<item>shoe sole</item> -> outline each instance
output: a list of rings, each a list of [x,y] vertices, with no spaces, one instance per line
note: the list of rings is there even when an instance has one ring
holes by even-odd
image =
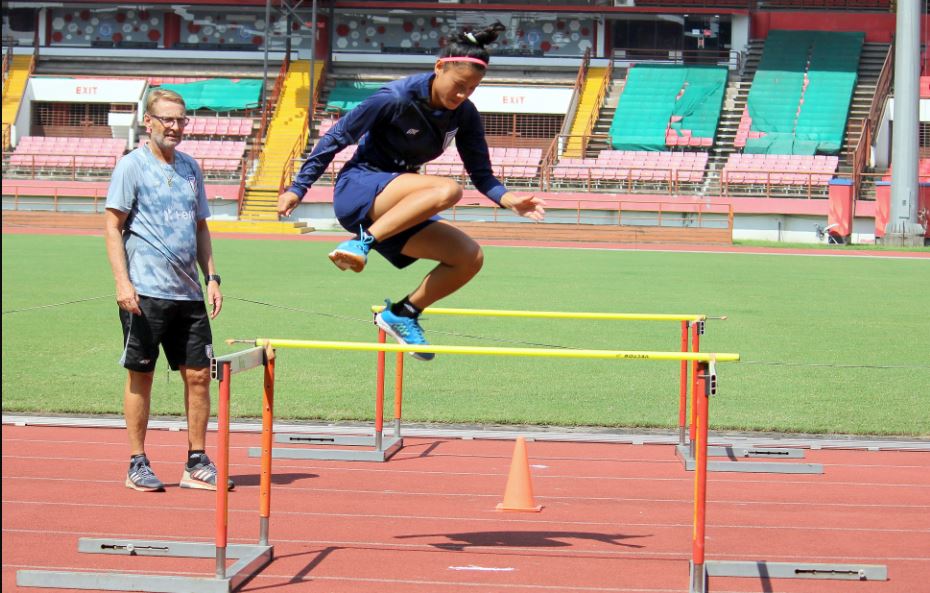
[[[135,484],[127,477],[125,481],[125,486],[131,489],[141,492],[164,492],[165,490],[164,486],[154,488],[139,486]]]
[[[195,489],[200,489],[204,490],[215,491],[216,489],[215,485],[210,484],[197,480],[193,479],[185,472],[179,484],[180,488]],[[234,490],[234,485],[227,489],[230,491]]]
[[[375,315],[375,321],[376,325],[394,338],[399,343],[404,344],[408,344],[405,340],[398,335],[394,331],[387,322],[384,322],[380,315]],[[430,353],[408,352],[415,359],[427,362],[433,360],[435,353]]]
[[[351,270],[356,273],[362,272],[366,264],[366,260],[356,254],[343,251],[337,249],[328,254],[329,259],[342,271]]]

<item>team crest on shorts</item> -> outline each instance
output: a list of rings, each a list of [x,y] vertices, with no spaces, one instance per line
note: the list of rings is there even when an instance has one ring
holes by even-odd
[[[211,359],[215,358],[214,355],[214,350],[212,344],[208,344],[206,345],[205,346],[205,352],[207,357]]]

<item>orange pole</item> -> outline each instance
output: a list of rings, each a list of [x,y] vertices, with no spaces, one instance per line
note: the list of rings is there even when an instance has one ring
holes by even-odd
[[[217,421],[218,425],[216,496],[216,574],[218,578],[225,578],[225,562],[228,527],[228,490],[227,486],[229,475],[229,443],[230,413],[229,408],[230,398],[231,364],[227,362],[222,362],[222,379],[219,386]]]
[[[695,578],[702,574],[705,557],[706,501],[707,473],[707,448],[709,409],[709,397],[706,391],[706,376],[710,370],[706,362],[702,362],[698,365],[698,375],[695,382],[698,392],[694,395],[697,401],[698,415],[697,448],[695,468],[694,501],[694,523],[692,549],[692,561],[695,568]]]
[[[376,396],[375,429],[376,438],[382,434],[383,428],[384,381],[385,377],[385,352],[379,350],[377,360]],[[378,343],[385,343],[386,339],[386,334],[383,330],[379,328],[378,339]]]
[[[687,414],[688,369],[687,361],[680,361],[680,386],[679,409],[679,444],[685,446]],[[681,352],[688,352],[689,344],[688,321],[681,321]]]
[[[260,488],[260,518],[270,518],[272,462],[274,385],[274,373],[275,361],[272,354],[265,363],[264,374],[262,430],[262,442]]]
[[[697,382],[698,365],[697,361],[692,361],[691,371],[692,375],[691,382],[691,390],[690,431],[690,439],[693,445],[695,438],[696,408],[697,392],[698,387]],[[692,350],[699,353],[699,344],[700,340],[699,336],[698,327],[699,322],[691,322],[691,336]],[[694,452],[693,447],[691,452],[693,457]]]
[[[395,382],[394,416],[395,423],[399,422],[401,418],[402,412],[403,384],[404,354],[403,352],[398,352],[396,359]]]

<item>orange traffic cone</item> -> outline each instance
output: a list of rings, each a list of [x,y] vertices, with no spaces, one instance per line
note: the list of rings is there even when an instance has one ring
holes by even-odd
[[[496,510],[501,511],[511,511],[538,512],[542,510],[542,505],[535,505],[532,489],[525,439],[521,437],[517,437],[503,502],[497,505]]]

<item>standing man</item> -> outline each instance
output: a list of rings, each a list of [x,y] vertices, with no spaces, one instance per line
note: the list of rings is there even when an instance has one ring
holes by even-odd
[[[128,371],[124,395],[124,411],[130,446],[131,459],[125,485],[139,491],[164,491],[164,485],[151,469],[144,447],[150,409],[153,375],[161,344],[171,370],[179,370],[183,381],[188,427],[189,454],[180,483],[180,487],[216,490],[216,468],[205,452],[206,429],[210,413],[210,360],[212,356],[212,335],[209,320],[219,315],[222,305],[220,276],[216,274],[210,235],[206,220],[209,215],[202,172],[193,158],[176,150],[188,121],[184,99],[175,92],[157,89],[147,94],[144,122],[150,137],[147,143],[123,157],[115,167],[106,199],[105,234],[107,253],[113,273],[125,346],[120,362]],[[208,302],[211,309],[208,317],[198,273],[197,264],[206,276]]]

